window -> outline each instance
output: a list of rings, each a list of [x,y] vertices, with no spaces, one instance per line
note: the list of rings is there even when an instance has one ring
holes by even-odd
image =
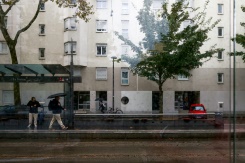
[[[181,74],[179,75],[178,76],[178,80],[189,80],[187,76]]]
[[[218,27],[218,37],[223,37],[224,35],[224,28],[222,27]]]
[[[186,20],[182,22],[184,23],[182,25],[183,29],[185,29],[187,26],[192,25],[192,20]]]
[[[14,103],[14,91],[4,90],[2,92],[2,98],[3,96],[2,101],[3,105],[13,105]]]
[[[223,4],[218,4],[218,14],[223,14]]]
[[[76,4],[77,1],[75,0],[71,0],[71,4]]]
[[[7,46],[6,42],[0,42],[0,54],[7,54],[8,51],[6,50],[8,49]]]
[[[97,0],[97,8],[99,9],[103,9],[107,7],[107,0]]]
[[[65,31],[68,30],[76,30],[76,18],[74,17],[68,17],[70,18],[66,18],[64,21],[64,25]]]
[[[100,68],[96,68],[96,80],[107,80],[107,68],[101,67]]]
[[[39,58],[40,60],[45,59],[45,48],[39,48]]]
[[[39,24],[39,35],[45,35],[45,25],[43,24]]]
[[[71,54],[71,50],[74,55],[76,52],[76,42],[74,41],[72,42],[67,42],[64,44],[65,48],[65,53],[67,54]]]
[[[8,24],[8,22],[7,24],[8,20],[8,17],[6,15],[4,18],[4,24],[6,28]]]
[[[122,36],[127,39],[129,38],[129,28],[128,30],[129,25],[129,21],[127,20],[123,20],[121,21],[122,25]]]
[[[129,5],[128,0],[122,0],[122,15],[128,15],[129,13]]]
[[[161,10],[162,9],[163,1],[164,0],[153,0],[153,5],[152,3],[153,9],[154,10]]]
[[[224,76],[223,78],[224,74],[222,73],[218,73],[218,83],[223,83],[224,81],[223,82],[224,78],[223,80]]]
[[[128,55],[129,53],[129,46],[127,45],[123,45],[121,46],[122,50],[121,54],[124,55]]]
[[[218,60],[223,60],[223,53],[224,52],[220,51],[218,53]]]
[[[107,20],[97,20],[96,23],[96,28],[97,32],[107,32]]]
[[[121,85],[129,85],[129,69],[127,68],[121,68]]]
[[[40,11],[45,11],[45,2],[41,2],[40,7]]]
[[[187,7],[193,7],[193,0],[185,0],[183,4]]]
[[[98,44],[96,45],[97,49],[97,56],[106,56],[107,54],[106,55],[107,44]]]

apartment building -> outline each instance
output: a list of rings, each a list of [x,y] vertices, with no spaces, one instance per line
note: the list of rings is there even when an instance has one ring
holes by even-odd
[[[140,26],[136,17],[139,11],[143,6],[143,0],[88,0],[94,7],[95,14],[90,16],[91,20],[87,23],[74,16],[77,8],[58,8],[55,3],[49,2],[44,3],[40,9],[39,16],[30,28],[25,32],[21,34],[16,48],[18,57],[19,64],[59,64],[69,67],[71,59],[71,54],[73,54],[74,66],[74,76],[82,76],[82,82],[74,84],[75,107],[79,109],[84,109],[88,111],[95,112],[98,107],[98,103],[94,100],[99,97],[104,99],[108,107],[112,107],[113,93],[113,89],[114,93],[115,107],[121,108],[126,113],[150,113],[154,110],[158,110],[158,88],[157,84],[142,77],[132,74],[127,63],[123,61],[119,62],[114,62],[114,74],[113,71],[113,57],[121,58],[121,54],[133,55],[134,53],[130,47],[118,38],[115,34],[116,31],[136,44],[141,43],[144,35],[140,30]],[[233,32],[233,2],[222,0],[210,1],[207,11],[207,17],[212,17],[214,20],[221,19],[221,21],[209,34],[210,40],[204,44],[201,50],[204,50],[215,44],[220,48],[224,48],[225,50],[203,64],[203,66],[192,71],[192,76],[188,78],[182,75],[176,76],[176,79],[169,79],[163,84],[164,95],[163,99],[164,107],[163,113],[176,113],[181,109],[185,109],[185,106],[193,102],[203,103],[210,112],[217,111],[229,111],[231,102],[233,80],[232,75],[233,69],[233,58],[226,54],[233,50],[233,44],[231,40]],[[48,103],[48,95],[55,93],[64,91],[64,85],[60,83],[21,83],[21,98],[23,104],[27,103],[33,95],[40,101]],[[37,6],[37,2],[20,1],[11,11],[6,19],[8,30],[14,35],[16,31],[28,23],[33,15]],[[237,57],[236,63],[237,105],[237,110],[242,111],[244,102],[242,100],[245,95],[245,85],[243,84],[244,68],[244,64],[240,57]],[[13,103],[13,88],[11,83],[1,83],[0,88],[0,105],[4,105]],[[0,39],[1,46],[0,63],[5,64],[11,63],[11,59],[2,35],[1,34]],[[237,2],[237,7],[236,11],[237,19],[236,29],[238,33],[244,33],[243,29],[239,25],[242,20],[243,14],[239,7],[245,4],[241,0]],[[152,11],[159,11],[164,0],[153,0]],[[203,7],[204,3],[202,0],[190,0],[189,5],[193,7]],[[113,73],[114,75],[114,89],[113,88]],[[170,4],[176,0],[169,0]],[[128,98],[127,102],[124,101],[125,97]],[[238,50],[243,48],[237,46]],[[183,27],[189,22],[185,22]]]

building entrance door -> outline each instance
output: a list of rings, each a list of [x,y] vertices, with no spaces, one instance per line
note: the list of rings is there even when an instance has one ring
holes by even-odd
[[[90,110],[90,92],[88,91],[80,91],[82,92],[78,91],[75,91],[74,94],[74,102],[78,109],[83,109]]]

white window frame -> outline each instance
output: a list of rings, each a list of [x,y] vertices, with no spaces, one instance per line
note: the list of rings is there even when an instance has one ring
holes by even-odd
[[[45,11],[45,2],[41,2],[40,7],[40,11],[43,11],[41,12]]]
[[[153,0],[152,5],[152,9],[154,10],[158,10],[156,11],[161,10],[162,10],[162,6],[164,2],[164,0]]]
[[[107,32],[107,20],[96,20],[96,32],[102,33]]]
[[[128,0],[122,0],[122,4],[121,13],[123,15],[128,15],[129,13],[129,4]]]
[[[45,48],[39,48],[39,58],[40,60],[44,60],[45,58]]]
[[[75,17],[68,17],[64,19],[64,27],[65,31],[70,30],[77,30],[77,24],[76,23],[77,21]]]
[[[182,74],[179,74],[178,76],[178,80],[181,81],[188,81],[190,79],[188,77]]]
[[[7,43],[2,41],[1,43],[0,41],[0,54],[7,54],[8,52],[8,48]]]
[[[218,37],[224,37],[224,27],[218,27]],[[221,36],[220,34],[221,31]]]
[[[96,56],[107,56],[107,44],[96,44]],[[105,51],[105,53],[102,52]],[[99,52],[100,50],[100,54]]]
[[[217,83],[222,84],[224,83],[224,73],[218,73],[217,76]]]
[[[129,39],[129,20],[123,20],[121,21],[122,27],[122,36],[127,39]]]
[[[193,20],[188,20],[190,19],[183,21],[182,25],[182,29],[184,29],[189,26],[191,26],[193,22],[191,21]]]
[[[96,0],[96,5],[97,9],[106,9],[107,7],[107,0]]]
[[[224,60],[223,56],[224,58],[223,51],[219,51],[218,50],[217,57],[219,61],[223,61]],[[220,56],[221,56],[221,57],[220,58]]]
[[[224,4],[218,4],[217,7],[217,11],[218,9],[217,13],[220,15],[224,14]]]
[[[39,35],[44,36],[45,34],[45,26],[46,28],[45,24],[39,24]],[[43,26],[43,30],[42,28]]]
[[[105,67],[96,67],[96,80],[107,80],[107,68]]]
[[[128,45],[123,44],[122,46],[121,44],[121,55],[129,55],[129,50],[130,46]]]
[[[129,85],[129,69],[127,68],[121,68],[121,85]],[[125,75],[126,73],[126,77]]]
[[[65,54],[70,55],[71,53],[71,46],[73,43],[73,54],[76,54],[76,45],[77,45],[76,41],[70,42],[72,41],[69,41],[64,43],[64,48]]]

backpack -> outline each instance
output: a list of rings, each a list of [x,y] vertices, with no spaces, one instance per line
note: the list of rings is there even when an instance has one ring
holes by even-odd
[[[54,110],[52,108],[52,102],[54,101],[50,100],[48,106],[49,111],[50,111]]]

